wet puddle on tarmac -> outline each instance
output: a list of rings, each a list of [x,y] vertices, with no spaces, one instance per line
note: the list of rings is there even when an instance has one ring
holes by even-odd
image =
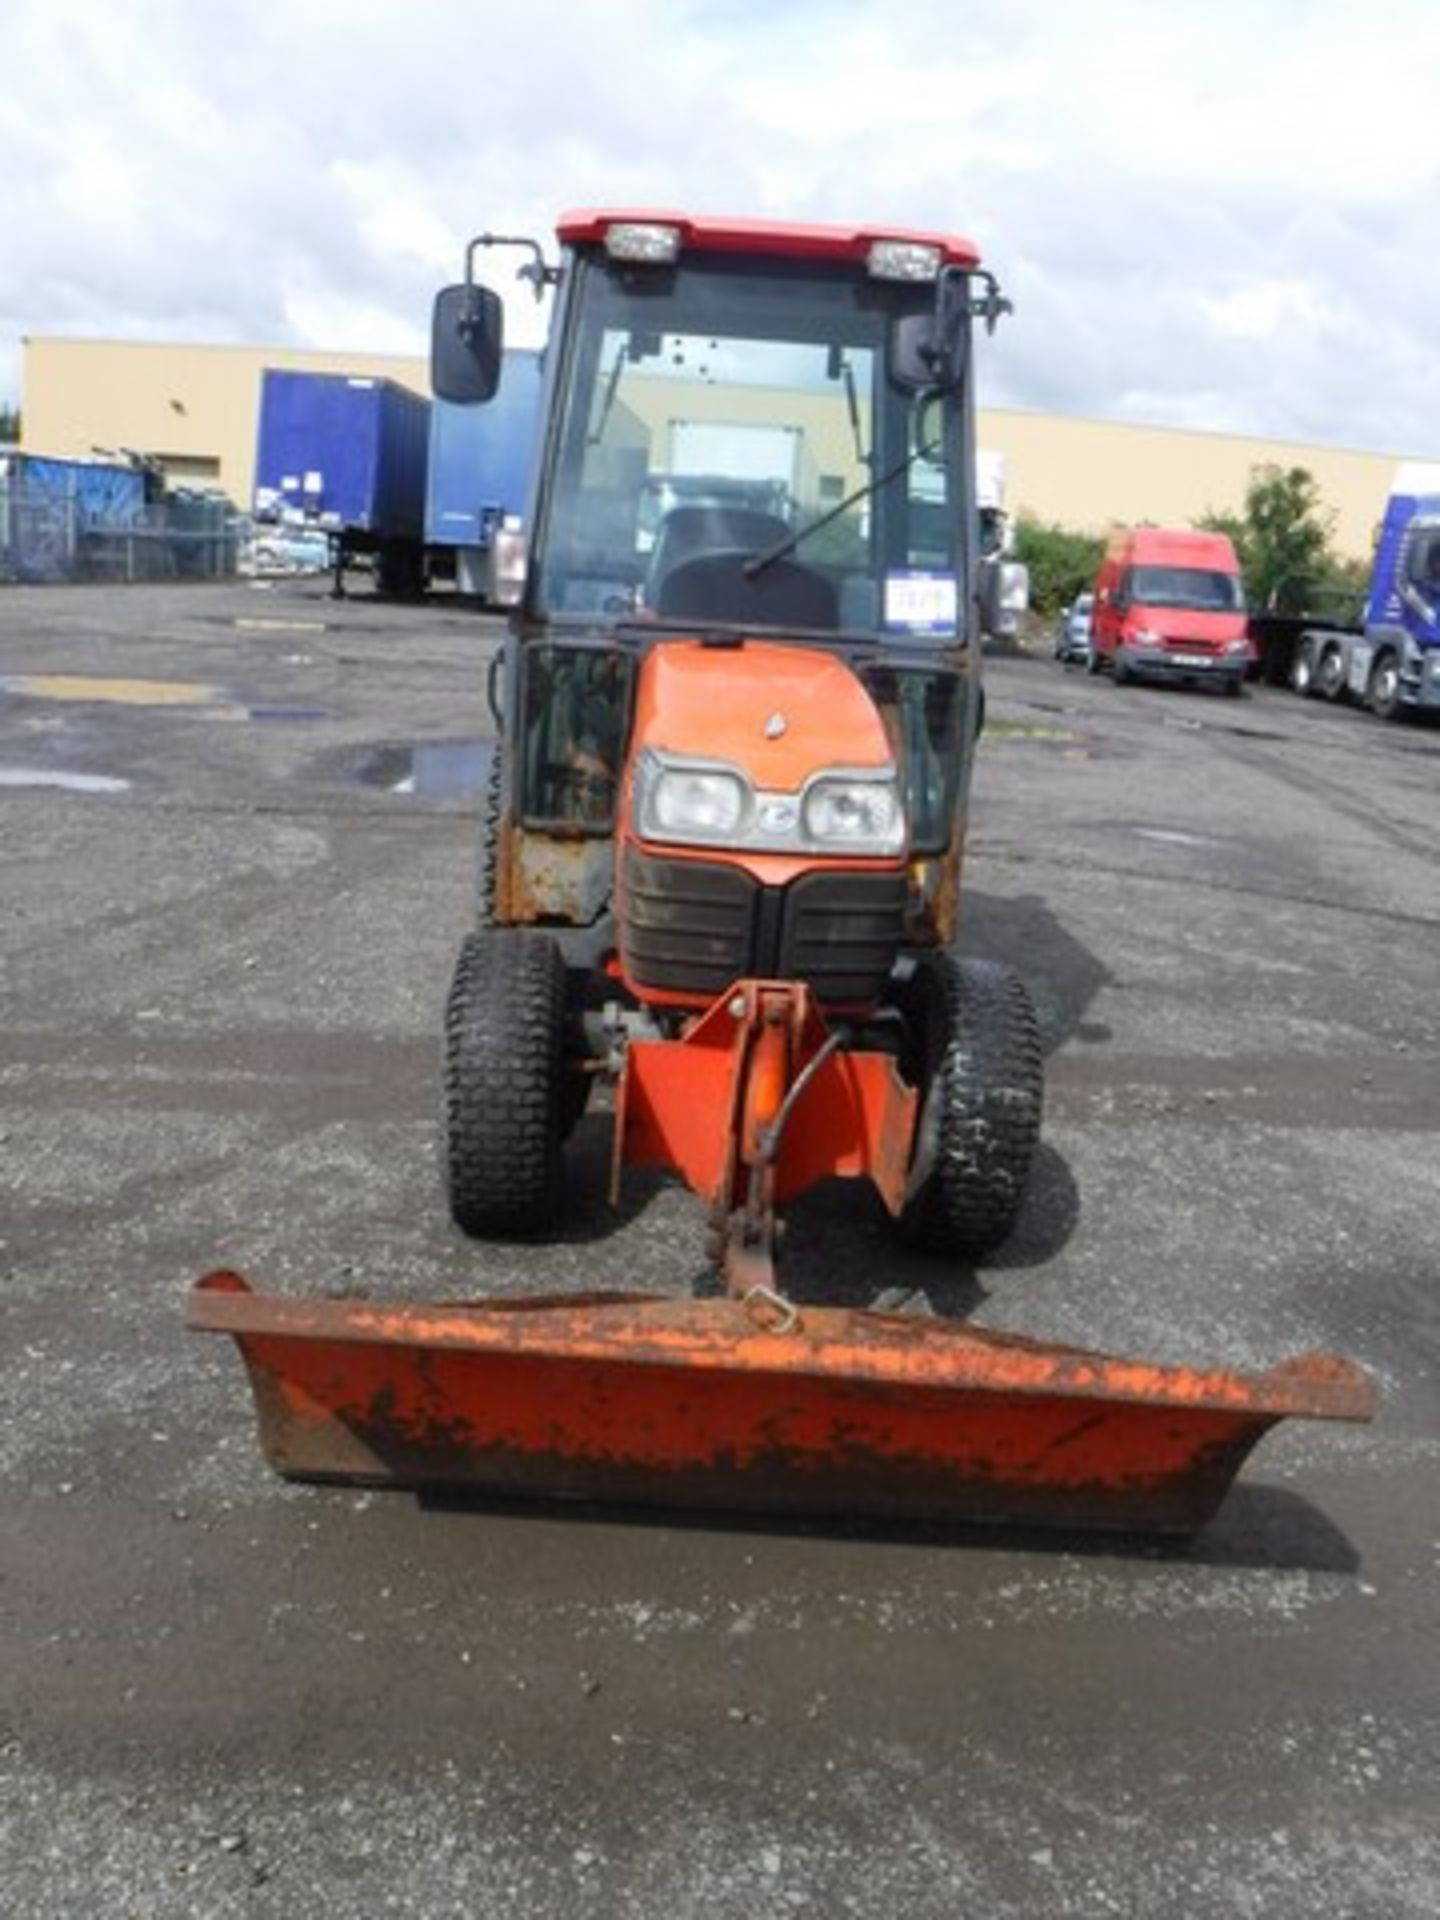
[[[1213,837],[1176,829],[1136,827],[1131,830],[1140,837],[1161,844],[1200,848],[1217,846],[1222,844]]]
[[[373,751],[353,768],[353,777],[362,785],[391,792],[429,798],[472,797],[482,793],[493,752],[493,742],[467,739],[403,745],[386,745]]]
[[[129,791],[132,783],[122,778],[45,768],[29,768],[0,766],[0,788],[29,790],[46,789],[88,794],[114,794]]]

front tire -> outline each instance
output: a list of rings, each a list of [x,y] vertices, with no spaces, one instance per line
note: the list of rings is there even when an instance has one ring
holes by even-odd
[[[504,1237],[532,1234],[552,1218],[558,1196],[565,1107],[565,968],[555,940],[527,929],[495,928],[471,934],[463,942],[446,1007],[444,1027],[442,1172],[453,1220],[466,1235]]]
[[[910,986],[909,1007],[923,1064],[922,1118],[918,1132],[912,1193],[896,1226],[908,1244],[937,1254],[975,1259],[991,1252],[1008,1238],[1017,1221],[1040,1130],[1043,1102],[1043,1068],[1037,1020],[1027,989],[1012,968],[993,962],[942,954],[924,957]]]

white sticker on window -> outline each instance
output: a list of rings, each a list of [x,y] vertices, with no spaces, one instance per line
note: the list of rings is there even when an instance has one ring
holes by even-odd
[[[954,573],[915,569],[887,572],[884,584],[884,624],[887,629],[912,633],[951,634],[956,630],[958,606],[957,582]]]

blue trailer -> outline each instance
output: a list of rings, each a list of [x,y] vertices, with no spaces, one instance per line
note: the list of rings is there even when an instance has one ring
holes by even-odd
[[[1419,712],[1440,712],[1440,464],[1406,463],[1396,472],[1378,542],[1363,620],[1352,626],[1311,624],[1299,636],[1290,678],[1296,692],[1333,700],[1348,696],[1386,719]]]
[[[346,559],[361,554],[374,555],[378,584],[383,590],[412,591],[423,585],[425,494],[430,401],[395,382],[375,377],[268,368],[262,374],[254,499],[256,521],[318,527],[335,537],[337,582]]]
[[[431,554],[451,557],[458,590],[492,604],[510,604],[517,600],[523,572],[523,529],[535,452],[541,391],[541,356],[537,351],[513,350],[504,353],[501,382],[491,403],[468,405],[436,399],[431,411],[424,536]]]

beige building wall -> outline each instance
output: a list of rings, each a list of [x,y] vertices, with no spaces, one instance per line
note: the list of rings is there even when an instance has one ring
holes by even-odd
[[[268,366],[385,377],[428,395],[428,366],[422,357],[241,346],[142,343],[32,336],[23,343],[22,446],[26,451],[68,457],[129,449],[158,458],[175,481],[216,486],[246,508],[252,493],[261,370]],[[1325,505],[1335,516],[1335,545],[1348,557],[1367,558],[1395,466],[1404,455],[982,408],[978,428],[979,445],[1007,456],[1007,507],[1050,523],[1099,532],[1116,523],[1188,524],[1209,511],[1240,510],[1252,468],[1260,465],[1303,466],[1315,476]]]
[[[1116,524],[1188,525],[1209,512],[1240,512],[1252,470],[1264,464],[1305,468],[1315,477],[1324,506],[1334,513],[1334,545],[1346,557],[1368,559],[1400,453],[1356,451],[1308,444],[982,408],[977,429],[980,446],[1005,452],[1007,464],[1007,507],[1046,522],[1098,532]]]
[[[383,377],[428,395],[428,363],[419,357],[240,346],[119,342],[31,336],[24,341],[21,449],[62,458],[130,450],[159,460],[175,483],[217,487],[248,511],[252,495],[261,375],[266,367]]]

